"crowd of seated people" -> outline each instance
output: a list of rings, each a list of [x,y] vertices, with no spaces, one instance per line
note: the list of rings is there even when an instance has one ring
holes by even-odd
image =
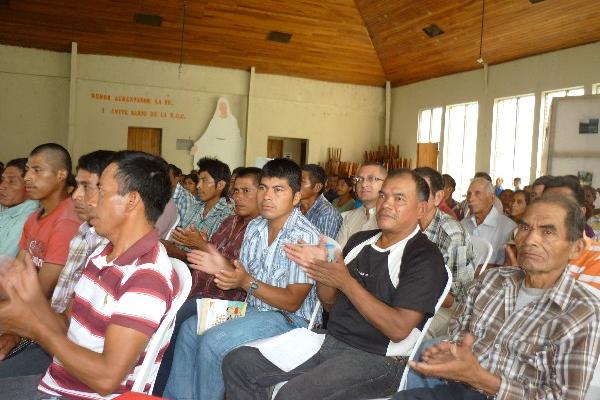
[[[182,283],[169,257],[183,261],[191,269],[191,292],[180,307],[155,359],[150,394],[170,399],[270,399],[274,385],[284,382],[275,399],[478,399],[585,399],[600,353],[600,280],[600,245],[594,234],[596,192],[571,176],[542,176],[524,189],[515,177],[515,191],[502,188],[503,181],[480,171],[471,181],[464,201],[454,200],[455,180],[429,167],[390,170],[375,162],[362,163],[354,176],[329,175],[317,164],[299,165],[288,159],[273,159],[260,168],[228,165],[215,158],[202,158],[189,174],[160,158],[143,152],[99,150],[80,156],[73,172],[70,152],[56,143],[46,143],[2,165],[0,188],[0,394],[1,399],[105,399],[129,391],[138,377],[150,342],[178,296]],[[326,321],[316,313],[317,332],[324,334],[321,346],[296,367],[283,370],[252,344],[305,327],[321,303]],[[197,300],[207,298],[247,302],[245,317],[228,320],[198,335]],[[480,275],[481,241],[492,246],[487,269]],[[413,360],[408,359],[419,338],[425,338]],[[341,246],[332,255],[327,247],[333,239]],[[405,370],[408,388],[398,391]]]

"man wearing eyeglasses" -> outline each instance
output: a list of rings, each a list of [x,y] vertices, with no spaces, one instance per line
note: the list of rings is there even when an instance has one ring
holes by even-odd
[[[387,171],[383,165],[373,162],[367,162],[361,166],[354,178],[355,188],[355,192],[357,196],[362,202],[362,206],[349,212],[345,217],[337,237],[337,241],[343,248],[350,237],[357,232],[374,229],[377,229],[377,222],[375,216],[375,207],[378,197],[379,192],[387,175]]]

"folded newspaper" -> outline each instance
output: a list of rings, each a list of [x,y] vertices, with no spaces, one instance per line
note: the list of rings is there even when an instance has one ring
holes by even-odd
[[[208,329],[221,324],[227,321],[245,316],[247,303],[240,301],[225,300],[206,298],[197,299],[197,314],[198,318],[197,329],[197,334],[201,335]]]
[[[297,328],[277,336],[255,341],[245,345],[257,348],[261,353],[265,357],[283,371],[288,372],[304,363],[318,352],[322,345],[326,335],[313,332],[305,328]]]

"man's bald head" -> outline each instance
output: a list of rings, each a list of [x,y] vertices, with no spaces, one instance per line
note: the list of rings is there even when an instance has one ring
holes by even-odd
[[[72,163],[70,155],[68,151],[62,146],[58,144],[54,143],[46,143],[36,147],[31,151],[30,156],[43,155],[47,162],[55,171],[66,170],[70,175],[72,170]]]

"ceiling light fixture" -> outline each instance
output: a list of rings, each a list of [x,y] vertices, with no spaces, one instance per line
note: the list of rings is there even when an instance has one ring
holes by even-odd
[[[475,61],[479,64],[482,65],[486,64],[484,59],[483,56],[483,42],[484,26],[485,6],[485,0],[482,0],[481,24],[480,39],[479,58]]]
[[[180,46],[180,61],[178,69],[178,78],[181,79],[182,72],[183,68],[183,54],[184,40],[185,20],[186,16],[187,4],[186,0],[182,0],[182,8],[181,23],[182,29],[181,27]]]
[[[423,29],[424,32],[431,38],[438,36],[444,33],[444,32],[439,26],[434,23],[424,28]]]
[[[286,44],[290,42],[292,35],[291,33],[275,31],[270,31],[267,35],[266,40],[271,41],[282,43],[286,43]]]

